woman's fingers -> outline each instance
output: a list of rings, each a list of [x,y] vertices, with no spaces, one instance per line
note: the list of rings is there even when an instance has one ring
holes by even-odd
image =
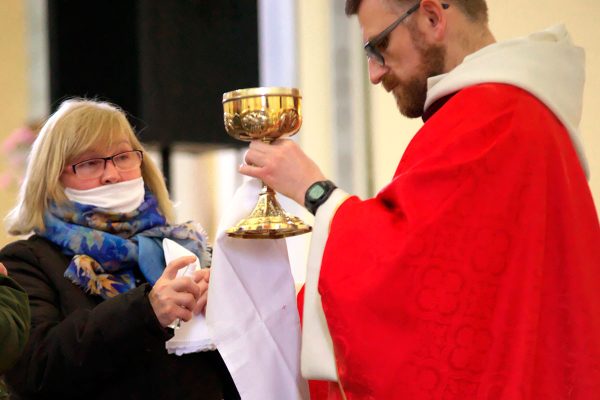
[[[196,306],[197,299],[189,293],[178,293],[174,296],[173,303],[176,307],[173,309],[174,315],[173,319],[179,318],[184,321],[189,321],[192,317],[192,313]]]
[[[177,271],[195,261],[195,257],[182,257],[171,262],[165,270],[150,292],[149,299],[157,317],[162,326],[167,326],[178,318],[184,321],[189,321],[193,315],[201,312],[206,307],[210,271],[207,269],[196,271],[190,276],[176,277]]]
[[[168,279],[175,279],[177,275],[178,270],[183,268],[196,261],[196,256],[183,256],[185,257],[180,257],[170,262],[165,268],[163,272],[162,276]]]
[[[204,268],[194,272],[193,277],[194,282],[198,283],[202,280],[209,282],[210,274],[210,269],[208,268]]]
[[[205,307],[207,302],[208,288],[208,281],[204,280],[200,280],[197,284],[198,287],[200,291],[200,296],[197,298],[195,306],[193,310],[194,314],[198,314],[203,311]]]
[[[161,325],[166,327],[171,323],[178,318],[184,321],[189,321],[192,317],[192,313],[196,308],[200,295],[200,289],[188,277],[184,280],[172,281],[166,285],[155,286],[150,293],[150,302]],[[176,289],[182,289],[188,287],[188,291],[179,291]]]
[[[196,282],[195,282],[189,277],[180,277],[173,280],[171,284],[171,288],[176,292],[183,292],[192,294],[195,299],[196,299],[201,295],[200,290]]]

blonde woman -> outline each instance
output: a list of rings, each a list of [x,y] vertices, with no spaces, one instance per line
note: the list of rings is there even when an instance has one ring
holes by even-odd
[[[4,263],[12,276],[28,293],[32,317],[31,336],[20,361],[7,373],[7,382],[14,393],[23,398],[158,398],[237,399],[239,395],[218,352],[210,351],[181,356],[167,354],[164,343],[174,335],[168,325],[177,319],[186,321],[205,307],[209,276],[208,269],[197,271],[193,277],[176,277],[177,270],[194,261],[193,257],[178,258],[165,267],[161,244],[163,237],[174,240],[194,253],[202,266],[210,265],[210,255],[204,231],[193,223],[173,225],[173,211],[162,175],[144,151],[123,111],[109,103],[83,99],[72,99],[64,102],[43,126],[33,146],[24,181],[16,207],[6,216],[10,234],[32,236],[8,245],[0,253],[0,261]]]

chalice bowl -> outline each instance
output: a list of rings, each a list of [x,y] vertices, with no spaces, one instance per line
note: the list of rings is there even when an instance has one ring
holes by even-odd
[[[268,144],[280,137],[289,137],[297,133],[302,123],[301,104],[301,96],[299,90],[295,88],[273,87],[257,87],[228,92],[223,94],[224,123],[227,133],[238,140],[249,141],[259,139]],[[288,237],[310,232],[312,228],[297,217],[286,213],[277,200],[274,191],[263,182],[257,203],[251,214],[226,231],[229,236],[240,238],[270,239]]]

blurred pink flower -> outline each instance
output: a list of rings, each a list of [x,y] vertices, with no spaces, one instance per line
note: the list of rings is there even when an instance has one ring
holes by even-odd
[[[6,189],[13,183],[20,185],[23,178],[22,176],[25,168],[26,159],[32,144],[37,136],[37,132],[33,130],[38,128],[35,124],[31,126],[24,126],[16,129],[1,143],[0,150],[4,158],[8,161],[8,168],[0,174],[0,189]]]
[[[20,147],[24,147],[29,148],[35,139],[36,135],[29,126],[25,126],[16,129],[6,138],[2,144],[2,151],[4,154],[8,154],[13,151]]]

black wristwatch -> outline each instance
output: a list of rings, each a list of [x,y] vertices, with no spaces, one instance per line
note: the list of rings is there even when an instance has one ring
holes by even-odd
[[[304,203],[305,207],[315,216],[317,210],[330,196],[332,192],[336,189],[336,185],[332,181],[326,180],[324,181],[318,181],[312,184],[307,190],[305,194],[305,198]]]

